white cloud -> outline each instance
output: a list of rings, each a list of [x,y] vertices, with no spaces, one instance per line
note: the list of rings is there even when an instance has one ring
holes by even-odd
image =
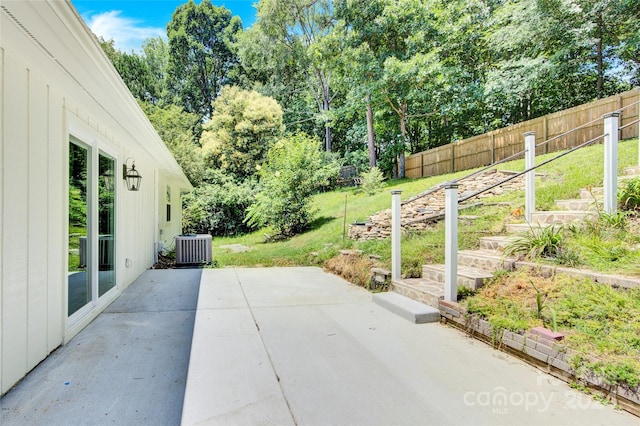
[[[161,36],[166,38],[166,32],[164,28],[149,27],[141,26],[142,22],[137,20],[121,16],[122,11],[109,11],[83,16],[83,18],[89,27],[97,36],[101,36],[106,40],[114,39],[115,47],[120,50],[126,52],[134,51],[139,53],[143,41],[148,38]]]

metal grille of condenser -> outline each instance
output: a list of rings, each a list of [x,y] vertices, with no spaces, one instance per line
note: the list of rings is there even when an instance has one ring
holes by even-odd
[[[210,263],[212,260],[212,239],[211,235],[203,234],[192,236],[175,236],[176,264],[187,264]]]

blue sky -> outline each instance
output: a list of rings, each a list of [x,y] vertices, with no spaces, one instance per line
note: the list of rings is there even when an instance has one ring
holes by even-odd
[[[128,52],[133,51],[138,52],[143,41],[147,38],[161,36],[166,39],[166,26],[176,8],[189,0],[126,0],[114,1],[92,0],[71,0],[73,5],[89,27],[94,33],[107,39],[114,39],[116,48]],[[254,23],[256,10],[252,5],[259,0],[210,0],[214,5],[227,7],[232,14],[240,17],[244,28],[250,27]],[[196,0],[197,4],[201,0]]]

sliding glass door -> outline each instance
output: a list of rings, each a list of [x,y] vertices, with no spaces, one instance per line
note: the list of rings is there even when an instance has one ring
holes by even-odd
[[[89,175],[90,157],[88,148],[71,142],[69,146],[69,198],[68,202],[69,206],[68,245],[69,249],[68,262],[68,315],[70,316],[89,303],[92,299],[90,272],[91,244],[88,240],[90,220],[90,196]]]
[[[99,278],[99,297],[103,296],[105,293],[115,286],[115,193],[114,186],[115,172],[115,161],[111,158],[101,153],[99,153],[98,201],[98,256]]]
[[[86,306],[97,303],[98,299],[116,286],[115,268],[115,160],[100,151],[95,158],[91,148],[77,141],[70,141],[69,152],[68,246],[69,250],[68,260],[68,316],[72,316]]]

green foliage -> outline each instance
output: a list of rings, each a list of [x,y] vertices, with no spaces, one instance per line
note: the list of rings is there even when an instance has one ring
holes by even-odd
[[[200,118],[195,114],[185,112],[181,107],[174,105],[167,105],[162,108],[146,102],[139,102],[152,124],[173,155],[192,184],[197,186],[202,182],[204,173],[204,163],[201,149],[197,142],[200,131]]]
[[[207,181],[183,197],[183,233],[203,233],[218,236],[228,236],[249,232],[252,228],[244,223],[245,211],[254,201],[255,192],[254,188],[255,184],[248,180],[241,183],[235,182],[232,178],[217,172],[208,172]]]
[[[239,17],[232,17],[229,9],[213,5],[210,0],[203,0],[197,4],[190,0],[175,10],[167,27],[167,33],[169,48],[169,60],[167,69],[169,90],[174,102],[182,106],[185,110],[206,118],[211,117],[214,108],[212,103],[224,85],[232,81],[237,71],[238,61],[233,48],[237,35],[243,29]]]
[[[236,177],[241,180],[256,174],[256,166],[262,164],[270,147],[282,136],[284,129],[282,122],[283,113],[279,104],[273,99],[262,95],[257,92],[243,90],[235,86],[225,87],[214,103],[214,112],[210,120],[204,127],[201,142],[209,167],[217,168]]]
[[[381,190],[384,186],[384,177],[381,171],[378,167],[373,167],[367,172],[361,174],[362,181],[360,187],[363,192],[368,195],[373,195]]]
[[[507,256],[519,254],[523,254],[528,259],[534,259],[538,257],[555,258],[564,250],[563,239],[563,228],[554,226],[546,227],[539,226],[537,227],[531,227],[524,235],[519,237],[513,242],[506,247],[505,252]]]
[[[640,211],[640,178],[635,178],[626,182],[626,184],[619,190],[618,194],[619,208],[626,211]]]
[[[462,286],[458,286],[457,289],[457,301],[461,301],[465,299],[474,295],[475,295],[476,291],[476,290],[471,289],[470,287]]]
[[[69,187],[69,220],[70,224],[75,225],[80,225],[84,226],[86,223],[86,200],[82,193],[80,189],[70,184]]]
[[[311,207],[311,197],[317,189],[326,184],[331,176],[338,172],[339,164],[325,162],[317,140],[306,135],[299,133],[283,138],[270,148],[267,157],[267,161],[261,168],[259,173],[261,190],[256,197],[256,203],[247,209],[246,223],[250,226],[261,226],[268,225],[274,228],[279,236],[287,237],[300,233],[308,228],[313,219],[313,211]]]

